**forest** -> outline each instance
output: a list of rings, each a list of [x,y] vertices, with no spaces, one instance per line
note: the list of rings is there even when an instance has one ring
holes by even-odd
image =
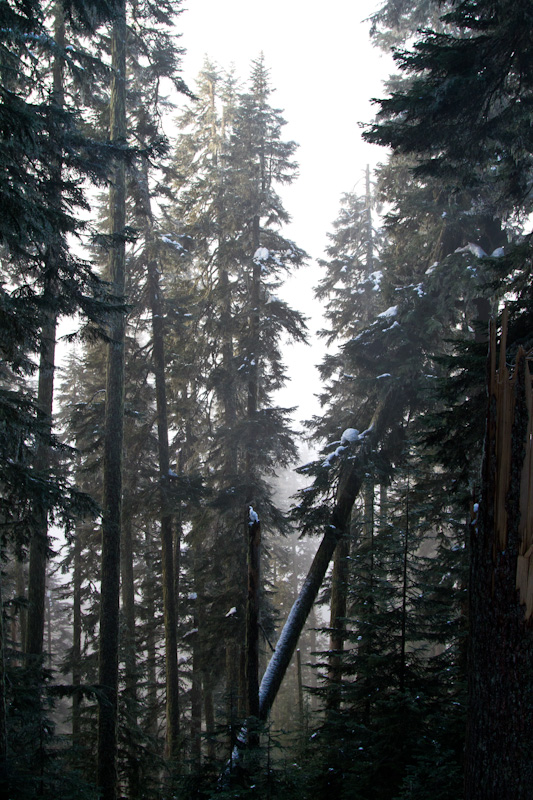
[[[285,113],[275,106],[267,55],[258,54],[246,76],[206,59],[194,86],[182,78],[181,0],[0,0],[0,790],[8,800],[201,800],[235,798],[322,800],[533,800],[533,399],[529,361],[533,350],[533,4],[528,0],[384,0],[367,25],[375,49],[394,54],[395,69],[363,130],[366,141],[382,146],[382,162],[375,170],[361,164],[362,190],[343,193],[313,289],[324,313],[319,412],[298,432],[293,409],[276,405],[288,378],[284,349],[313,335],[305,311],[284,300],[283,283],[314,257],[289,238],[285,189],[298,177],[297,144],[284,136]]]

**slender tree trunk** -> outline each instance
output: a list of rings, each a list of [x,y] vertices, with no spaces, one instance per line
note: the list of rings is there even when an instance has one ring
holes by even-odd
[[[249,323],[250,329],[250,347],[248,355],[249,378],[248,383],[247,417],[249,425],[246,456],[246,481],[248,494],[244,517],[245,540],[247,544],[247,564],[248,568],[246,612],[245,653],[245,675],[246,715],[250,718],[259,719],[259,608],[260,586],[260,541],[261,533],[260,524],[253,506],[253,494],[256,475],[255,450],[258,445],[254,435],[254,423],[258,410],[260,300],[261,266],[254,258],[252,267],[251,306]],[[252,243],[253,254],[259,248],[260,217],[255,216],[253,220]],[[259,743],[259,737],[249,721],[249,746],[256,747]]]
[[[82,629],[81,600],[81,588],[82,584],[81,569],[81,527],[78,523],[75,535],[74,546],[73,575],[73,625],[72,670],[72,682],[74,690],[72,701],[72,739],[74,748],[78,748],[81,743],[81,696],[79,690],[81,686],[81,651]]]
[[[246,613],[245,676],[246,674],[246,717],[258,720],[259,716],[259,608],[260,586],[260,549],[261,527],[259,520],[252,517],[254,513],[250,507],[246,524],[248,528],[248,591]],[[251,747],[258,746],[259,742],[259,735],[253,731],[250,722],[249,743]]]
[[[303,680],[302,671],[301,651],[297,648],[296,653],[297,684],[298,696],[298,715],[299,727],[301,734],[305,737],[307,727],[306,720],[304,700]]]
[[[18,558],[16,558],[15,566],[16,574],[16,590],[19,600],[26,600],[26,580],[24,562]],[[18,641],[20,644],[20,653],[24,652],[26,639],[27,617],[27,612],[26,608],[23,604],[18,611],[18,626],[19,636]]]
[[[43,295],[45,319],[41,334],[37,405],[42,418],[42,433],[38,441],[34,464],[36,472],[46,476],[50,468],[50,438],[52,431],[52,423],[57,316],[54,308],[55,298],[55,288],[60,245],[56,240],[48,248],[45,258],[45,283]],[[29,551],[28,596],[28,610],[25,645],[25,651],[28,656],[41,657],[43,650],[45,611],[46,575],[48,556],[48,510],[46,505],[37,504],[33,511],[33,528]],[[63,109],[64,102],[62,54],[54,57],[52,101],[58,110]],[[63,49],[65,44],[65,26],[61,4],[55,6],[54,36],[58,51]],[[51,185],[59,187],[61,183],[62,164],[60,158],[49,167]],[[55,202],[60,206],[60,197]]]
[[[365,184],[366,218],[367,235],[366,246],[366,269],[367,275],[372,274],[374,263],[373,228],[372,219],[372,203],[370,179],[370,168],[368,164],[366,167]]]
[[[146,637],[147,667],[146,727],[146,731],[155,741],[158,731],[158,711],[156,654],[156,632],[152,624],[148,624]],[[148,524],[145,535],[145,557],[146,573],[149,577],[149,582],[146,593],[147,619],[152,620],[156,618],[154,575],[154,569],[152,555],[152,541],[150,529]]]
[[[6,798],[9,797],[8,749],[7,720],[6,695],[5,647],[3,604],[2,585],[2,576],[0,571],[0,795]]]
[[[131,732],[135,732],[138,725],[138,676],[136,655],[135,616],[135,588],[133,564],[133,535],[131,514],[124,514],[122,529],[121,562],[122,605],[123,619],[124,685],[124,700],[128,723],[128,747],[127,758],[128,764],[127,777],[129,790],[128,795],[129,800],[136,800],[140,795],[140,785],[139,762],[134,739]]]
[[[400,653],[400,662],[399,685],[400,692],[405,691],[406,665],[406,640],[407,618],[408,582],[408,570],[410,527],[409,488],[409,476],[407,479],[405,509],[405,528],[402,573],[402,599],[401,622]]]
[[[215,731],[215,718],[213,698],[213,690],[210,678],[204,672],[203,679],[203,688],[204,706],[205,724],[207,743],[207,758],[211,765],[214,763],[216,756]]]
[[[191,688],[190,692],[191,700],[191,723],[190,727],[191,745],[191,759],[194,771],[199,771],[201,763],[201,740],[202,718],[202,679],[200,667],[200,659],[198,633],[194,633],[192,661],[192,667]],[[193,623],[194,627],[198,628],[198,618],[196,613],[193,618]]]
[[[103,800],[116,800],[117,790],[118,661],[119,633],[120,555],[122,492],[124,402],[124,357],[125,313],[117,312],[110,316],[107,361],[104,454],[101,587],[99,668],[99,680],[102,697],[99,704],[97,759],[97,781]],[[126,15],[125,0],[117,0],[112,36],[112,62],[113,74],[111,86],[110,121],[110,137],[112,141],[123,144],[126,140]],[[125,259],[126,187],[125,165],[123,159],[116,160],[110,192],[110,228],[113,241],[110,254],[110,278],[116,299],[120,302],[125,296]]]
[[[147,258],[148,285],[152,316],[153,358],[153,371],[155,379],[158,441],[160,518],[162,558],[164,622],[165,628],[167,750],[169,758],[175,760],[179,758],[180,739],[178,663],[177,658],[177,625],[173,535],[173,522],[170,507],[170,483],[171,479],[165,370],[165,355],[163,309],[157,264],[153,251],[152,215],[148,184],[148,171],[145,163],[143,174],[144,200],[146,226],[145,231]]]
[[[238,657],[239,650],[235,641],[227,641],[225,651],[226,696],[226,714],[229,752],[231,752],[235,743],[236,729],[239,712],[238,708],[239,698],[239,666]]]
[[[29,551],[28,594],[28,605],[25,652],[28,656],[39,657],[43,651],[45,611],[46,576],[48,557],[48,512],[45,504],[33,509],[33,528]],[[46,421],[43,433],[44,438],[51,436],[55,356],[56,317],[50,310],[47,314],[47,321],[42,330],[37,402],[39,409]],[[48,442],[41,440],[38,445],[35,460],[35,471],[45,475],[50,465],[50,450]],[[51,288],[44,293],[50,303],[52,300]]]
[[[376,585],[375,574],[374,510],[374,486],[373,481],[367,480],[364,487],[363,506],[363,541],[365,548],[368,548],[368,574],[366,604],[366,616],[371,619],[375,611],[375,589]],[[373,677],[367,672],[363,679],[367,685],[367,690],[363,693],[365,697],[363,702],[362,717],[365,727],[370,728],[372,720],[372,683]],[[359,655],[368,660],[374,651],[375,630],[373,625],[366,625],[366,632],[359,648]]]

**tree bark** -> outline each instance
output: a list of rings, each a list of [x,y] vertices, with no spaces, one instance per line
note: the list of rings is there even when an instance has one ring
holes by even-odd
[[[5,797],[9,797],[8,749],[7,720],[6,695],[5,647],[3,604],[2,587],[2,576],[0,572],[0,794]]]
[[[342,658],[346,631],[347,595],[348,577],[348,558],[350,550],[350,540],[345,534],[341,539],[335,551],[332,576],[330,611],[330,648],[328,674],[329,689],[326,704],[329,712],[339,711],[341,698],[341,683],[343,672]]]
[[[533,781],[533,675],[533,620],[531,614],[531,583],[522,596],[524,574],[518,569],[526,562],[526,585],[533,534],[531,507],[531,418],[532,414],[531,381],[524,351],[519,351],[512,379],[505,363],[505,342],[501,343],[499,372],[496,372],[496,344],[494,330],[491,336],[487,425],[482,476],[482,492],[478,513],[471,526],[470,627],[468,662],[468,718],[465,760],[465,800],[531,800]]]
[[[116,800],[117,790],[118,661],[119,637],[120,553],[122,496],[124,397],[124,360],[125,312],[118,311],[110,315],[107,361],[104,450],[100,625],[99,644],[99,679],[101,696],[98,716],[97,781],[103,800]],[[110,113],[110,139],[117,143],[126,143],[126,14],[125,0],[117,0],[112,35],[112,70]],[[125,294],[125,244],[124,235],[126,220],[126,181],[124,160],[117,157],[109,195],[110,215],[110,229],[113,240],[110,255],[110,279],[117,302],[121,302]]]

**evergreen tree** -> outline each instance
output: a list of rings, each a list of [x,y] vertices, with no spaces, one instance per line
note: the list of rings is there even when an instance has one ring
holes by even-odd
[[[430,32],[423,36],[412,51],[399,56],[400,64],[412,81],[382,102],[377,124],[367,134],[370,139],[391,144],[397,151],[415,153],[418,159],[417,174],[437,177],[456,197],[467,188],[472,198],[472,208],[482,210],[508,226],[511,218],[519,220],[529,212],[530,144],[524,112],[530,103],[531,85],[530,65],[525,55],[530,44],[524,26],[530,23],[531,8],[525,2],[512,5],[477,2],[458,4],[442,19],[452,27],[440,34]],[[485,604],[480,604],[477,587],[490,559],[476,548],[474,538],[471,589],[471,672],[470,721],[471,730],[484,731],[487,737],[485,745],[475,735],[476,745],[468,749],[466,791],[469,798],[494,791],[499,795],[519,796],[525,791],[515,773],[506,768],[507,759],[493,758],[483,773],[488,783],[484,787],[471,778],[479,767],[479,754],[487,751],[492,723],[477,724],[476,708],[481,705],[473,687],[482,691],[488,680],[483,658],[483,637],[489,635],[486,625],[494,603],[502,602],[507,610],[499,615],[502,627],[490,625],[493,652],[501,645],[505,652],[501,632],[516,615],[513,605],[505,606],[506,592],[514,592],[515,577],[508,574],[508,588],[503,577],[498,590],[486,593]],[[528,335],[521,323],[530,313],[524,307],[529,271],[529,237],[505,247],[508,257],[495,264],[495,271],[503,277],[501,287],[504,291],[515,282],[522,288],[513,299],[513,320],[521,321],[511,327],[511,340]],[[511,678],[499,686],[499,697],[509,693],[505,705],[510,709],[517,687],[516,680]],[[522,745],[527,746],[523,738],[517,741],[505,736],[506,745],[515,749],[511,759],[516,766],[523,758]],[[519,646],[515,648],[515,658],[523,658],[530,645],[525,625]],[[507,724],[503,717],[493,726],[502,732]],[[491,491],[486,472],[483,481],[483,492]],[[485,534],[490,536],[491,520],[484,519]],[[517,773],[528,769],[527,759]],[[487,60],[490,51],[490,68]]]

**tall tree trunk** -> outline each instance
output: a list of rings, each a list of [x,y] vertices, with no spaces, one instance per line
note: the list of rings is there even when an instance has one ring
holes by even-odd
[[[174,760],[178,759],[180,736],[178,664],[177,655],[177,624],[174,564],[173,524],[170,500],[170,483],[171,479],[165,370],[165,355],[163,310],[158,268],[154,253],[153,220],[149,193],[148,170],[145,162],[142,182],[145,218],[146,222],[145,230],[148,282],[152,319],[153,357],[153,371],[155,379],[158,443],[160,519],[161,535],[165,639],[167,748],[168,757]]]
[[[216,757],[215,728],[215,716],[213,698],[213,690],[212,683],[209,676],[204,673],[203,678],[204,715],[205,717],[205,730],[207,741],[207,758],[212,766]]]
[[[146,713],[146,731],[154,740],[157,736],[158,726],[157,671],[156,666],[157,655],[156,648],[156,632],[152,624],[148,624],[146,637],[147,665],[147,680]],[[145,556],[146,574],[150,577],[145,596],[147,620],[155,620],[156,615],[155,592],[154,580],[155,581],[152,553],[152,540],[150,528],[148,523],[145,534]]]
[[[48,556],[48,512],[45,504],[33,509],[33,528],[29,551],[28,594],[28,606],[25,651],[28,656],[39,657],[43,651],[45,611],[46,576]],[[46,311],[47,319],[42,328],[37,403],[44,420],[42,436],[38,444],[34,462],[36,472],[45,475],[50,468],[50,446],[46,439],[50,437],[52,430],[52,416],[55,358],[56,316],[53,311]],[[53,302],[52,281],[45,291],[45,302]]]
[[[402,572],[402,596],[401,619],[400,654],[399,687],[401,693],[405,690],[406,666],[406,639],[407,621],[408,581],[408,568],[410,536],[410,514],[409,497],[410,485],[409,476],[407,478],[405,508],[405,527]]]
[[[374,260],[373,230],[372,217],[372,201],[370,179],[370,168],[368,164],[366,167],[365,184],[366,218],[367,235],[366,246],[366,270],[367,276],[373,272]]]
[[[367,616],[371,618],[375,611],[375,567],[374,518],[374,480],[366,479],[363,494],[363,524],[362,528],[363,536],[361,544],[365,549],[365,555],[368,551],[368,573],[366,601],[365,607]],[[362,714],[363,724],[370,729],[372,718],[372,676],[367,673],[362,679],[368,686],[367,690],[362,693],[366,696],[363,702]],[[375,631],[373,625],[366,625],[366,633],[358,648],[359,655],[363,658],[369,659],[374,650],[374,641]]]
[[[140,781],[138,755],[136,751],[134,736],[138,725],[138,679],[136,655],[136,647],[135,624],[136,619],[135,606],[135,588],[133,562],[133,529],[131,514],[127,513],[124,517],[122,525],[121,564],[122,605],[123,619],[124,685],[124,701],[128,724],[128,732],[129,738],[127,756],[128,767],[127,771],[128,789],[128,800],[136,800],[140,795]]]
[[[0,571],[0,794],[5,797],[9,797],[8,749],[7,720],[6,693],[5,649],[4,621],[3,606],[2,583],[2,576]]]
[[[15,562],[16,580],[16,591],[19,601],[27,599],[26,592],[26,581],[24,561],[17,557]],[[25,649],[27,620],[27,610],[25,605],[21,605],[18,610],[18,641],[20,645],[20,653],[23,653]]]
[[[72,658],[72,682],[74,690],[72,701],[72,739],[74,748],[78,748],[81,743],[81,697],[80,693],[81,681],[81,651],[82,629],[81,596],[82,579],[81,574],[81,527],[79,523],[75,531],[74,547],[73,574],[73,635]]]
[[[247,587],[245,649],[245,675],[246,715],[251,718],[259,719],[259,607],[260,585],[260,540],[261,534],[260,523],[256,512],[253,508],[254,496],[254,483],[256,479],[255,449],[258,444],[253,433],[255,428],[254,423],[258,410],[260,300],[261,265],[254,257],[253,261],[251,295],[250,299],[251,307],[249,323],[250,329],[250,348],[247,355],[249,372],[248,386],[247,417],[249,425],[245,466],[246,472],[247,495],[244,519],[245,540],[247,544]],[[253,220],[252,241],[252,248],[254,255],[259,246],[260,219],[256,215]],[[257,734],[249,727],[249,743],[251,747],[257,746],[259,742]]]
[[[247,515],[248,541],[248,590],[246,612],[245,672],[246,698],[246,717],[259,720],[259,609],[260,587],[260,548],[261,526],[251,506]],[[251,747],[258,746],[259,742],[258,734],[251,727],[250,722],[249,743]]]
[[[45,320],[42,327],[41,336],[37,401],[37,405],[42,418],[42,433],[38,441],[34,464],[36,472],[46,476],[50,468],[50,438],[52,431],[52,422],[57,318],[54,306],[55,301],[57,266],[61,244],[57,239],[48,246],[45,258],[45,282],[43,294]],[[33,527],[29,551],[28,596],[28,610],[25,647],[27,656],[40,657],[43,649],[45,610],[46,575],[48,556],[48,510],[45,504],[37,504],[33,511]],[[64,105],[63,70],[62,51],[65,45],[65,24],[61,3],[56,3],[54,10],[54,37],[57,49],[52,68],[53,76],[52,103],[60,111]],[[62,168],[61,158],[50,165],[50,185],[57,187],[61,186]],[[61,198],[56,197],[56,204],[60,206]]]
[[[307,727],[306,722],[304,699],[301,653],[299,648],[296,652],[297,688],[298,694],[298,719],[299,727],[302,737],[301,741],[304,742]]]
[[[194,634],[192,661],[192,665],[191,688],[190,692],[191,700],[191,722],[190,726],[191,748],[191,760],[194,771],[199,771],[201,763],[201,739],[202,717],[202,678],[200,666],[200,655],[199,648],[198,633]],[[196,612],[193,617],[193,626],[198,629],[198,618]]]
[[[512,377],[506,365],[504,317],[499,369],[496,369],[496,338],[494,327],[491,334],[489,378],[489,397],[482,477],[482,491],[479,509],[471,527],[471,553],[468,673],[468,719],[465,758],[465,800],[531,800],[533,784],[533,691],[532,671],[533,657],[533,574],[532,563],[533,529],[533,455],[532,451],[533,415],[531,380],[525,352],[520,348]]]
[[[99,680],[102,697],[99,705],[97,759],[97,781],[103,800],[115,800],[117,793],[118,660],[119,634],[120,556],[123,455],[125,314],[119,311],[110,315],[107,361],[104,451],[100,626],[99,643]],[[112,39],[112,70],[110,113],[110,139],[118,144],[126,142],[126,13],[125,0],[116,0]],[[121,302],[125,294],[125,253],[126,195],[125,164],[123,158],[117,158],[109,195],[110,215],[110,231],[113,238],[110,255],[110,279],[117,302]]]

